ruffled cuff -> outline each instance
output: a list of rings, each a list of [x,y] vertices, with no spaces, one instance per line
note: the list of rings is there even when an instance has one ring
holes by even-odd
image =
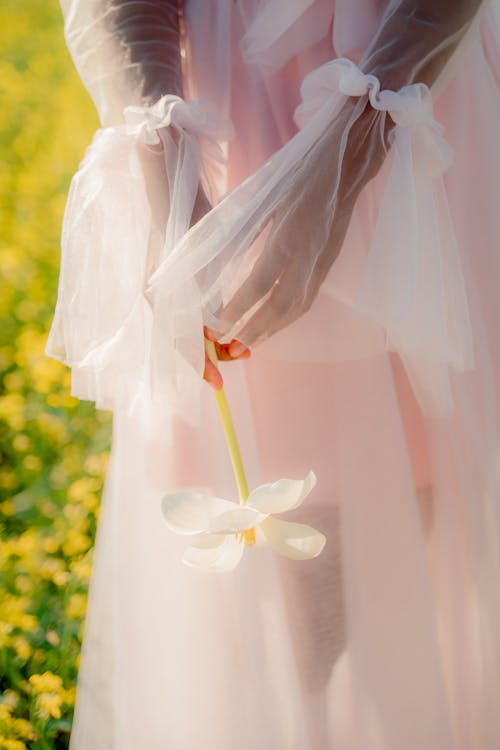
[[[208,103],[198,100],[187,103],[179,97],[166,95],[151,107],[127,107],[124,112],[125,124],[98,130],[71,184],[63,221],[61,263],[56,309],[46,347],[46,353],[72,367],[72,394],[81,399],[94,401],[99,408],[112,409],[119,403],[130,411],[136,408],[170,401],[181,408],[181,399],[171,401],[172,389],[179,391],[185,382],[185,396],[192,395],[200,362],[190,363],[177,355],[175,341],[167,342],[171,357],[158,368],[152,360],[152,333],[157,312],[145,293],[149,277],[188,229],[200,184],[205,178],[204,167],[219,166],[221,156],[218,143],[231,137],[231,127],[214,115]],[[202,338],[202,323],[197,334]]]
[[[379,80],[373,75],[365,74],[350,59],[337,59],[312,72],[302,83],[302,103],[294,114],[297,123],[301,128],[325,106],[325,101],[340,92],[349,97],[368,96],[370,104],[375,110],[388,113],[395,125],[389,137],[392,146],[386,181],[366,258],[360,272],[357,286],[350,302],[353,312],[370,319],[386,332],[386,349],[399,352],[423,412],[429,416],[442,416],[453,411],[453,399],[448,368],[464,371],[474,368],[473,339],[462,265],[442,176],[453,163],[454,152],[443,136],[443,127],[434,119],[431,92],[426,85],[419,83],[408,85],[397,91],[381,90]]]

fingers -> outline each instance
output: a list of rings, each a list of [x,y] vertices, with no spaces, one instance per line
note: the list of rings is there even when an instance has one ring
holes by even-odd
[[[239,333],[240,338],[252,345],[256,344],[261,339],[268,338],[274,333],[292,322],[304,312],[304,270],[300,261],[300,256],[297,252],[294,257],[294,261],[290,262],[279,279],[275,281],[271,292],[268,297],[246,323]]]
[[[223,380],[221,375],[218,369],[206,354],[205,357],[205,366],[204,370],[203,377],[215,390],[221,390],[223,386]]]
[[[259,309],[245,325],[239,335],[254,346],[261,341],[268,339],[271,335],[292,322],[288,314],[277,315],[275,310],[272,307],[272,301],[270,297]],[[293,318],[299,317],[300,313],[297,309]]]
[[[270,250],[262,252],[252,268],[248,277],[237,290],[228,303],[218,314],[221,319],[226,320],[232,323],[236,322],[269,292],[280,275],[287,261],[287,253],[281,249],[277,241]]]
[[[251,355],[250,349],[241,342],[235,339],[233,339],[228,345],[228,349],[229,353],[232,358],[247,358]]]
[[[234,339],[228,344],[221,344],[218,342],[215,343],[216,352],[219,360],[225,361],[229,361],[237,359],[246,359],[251,355],[250,349],[240,342]]]
[[[216,341],[217,339],[220,334],[219,334],[215,331],[207,326],[203,326],[204,336],[211,341],[217,342]]]
[[[227,361],[238,359],[247,359],[251,354],[250,349],[234,338],[227,344],[220,344],[216,339],[217,333],[204,325],[204,334],[206,338],[214,342],[218,360]],[[203,378],[216,390],[220,390],[223,386],[223,381],[222,376],[218,368],[210,359],[205,352],[205,364]]]
[[[242,329],[237,330],[238,337],[248,345],[253,346],[266,339],[278,331],[290,325],[309,310],[314,301],[323,282],[342,247],[351,218],[353,202],[346,199],[338,209],[327,241],[316,257],[307,258],[296,243],[297,237],[288,236],[287,245],[293,249],[281,275],[274,283],[270,293],[264,301],[245,323]]]
[[[214,342],[217,356],[219,360],[228,361],[235,359],[247,359],[251,354],[250,349],[241,342],[236,339],[232,339],[229,343],[220,343],[217,339],[220,334],[204,325],[204,335],[210,340]]]

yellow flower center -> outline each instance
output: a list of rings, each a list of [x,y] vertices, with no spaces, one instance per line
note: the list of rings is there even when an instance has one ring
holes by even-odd
[[[256,540],[255,529],[253,526],[252,528],[246,530],[246,531],[242,532],[238,535],[240,539],[240,541],[244,541],[246,546],[252,546],[256,544]]]

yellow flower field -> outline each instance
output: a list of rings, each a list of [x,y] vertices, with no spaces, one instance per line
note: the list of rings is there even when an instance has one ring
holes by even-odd
[[[56,299],[61,221],[69,182],[97,125],[95,110],[76,73],[64,43],[61,12],[57,0],[30,0],[29,4],[5,0],[0,7],[0,180],[1,186],[0,315],[0,747],[9,750],[67,748],[75,698],[75,688],[96,525],[110,439],[110,416],[70,396],[70,371],[43,353]]]

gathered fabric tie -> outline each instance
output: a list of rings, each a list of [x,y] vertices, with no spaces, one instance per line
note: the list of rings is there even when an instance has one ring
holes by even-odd
[[[301,88],[302,102],[294,114],[297,123],[301,128],[335,97],[366,97],[373,108],[391,117],[395,125],[389,136],[392,149],[386,180],[373,233],[352,305],[353,311],[372,319],[385,330],[387,348],[400,354],[423,412],[430,416],[443,416],[454,410],[448,367],[469,371],[475,366],[469,309],[459,248],[456,239],[442,176],[453,163],[453,150],[443,136],[443,126],[434,119],[431,92],[426,85],[419,83],[407,85],[398,91],[382,90],[377,76],[363,73],[351,60],[341,58],[327,63],[306,77]]]
[[[208,101],[198,99],[187,102],[179,96],[169,94],[162,97],[151,106],[129,106],[124,109],[124,118],[128,134],[133,135],[145,144],[152,145],[160,143],[160,137],[158,131],[172,125],[194,135],[216,141],[224,140],[233,136],[232,125],[218,117]]]
[[[156,372],[162,372],[162,384],[152,375],[151,349],[156,311],[145,291],[150,275],[189,227],[203,168],[221,160],[220,142],[232,136],[231,125],[217,116],[208,103],[201,100],[186,102],[177,96],[167,95],[150,107],[125,107],[123,124],[98,129],[71,184],[63,221],[61,266],[58,301],[46,349],[47,353],[73,368],[72,391],[77,397],[92,400],[101,408],[112,408],[118,400],[130,410],[155,386],[168,392],[168,381],[177,383],[185,373],[175,373],[176,362],[186,363],[172,352],[172,342],[157,342],[164,356],[171,356],[166,371],[152,365]]]

